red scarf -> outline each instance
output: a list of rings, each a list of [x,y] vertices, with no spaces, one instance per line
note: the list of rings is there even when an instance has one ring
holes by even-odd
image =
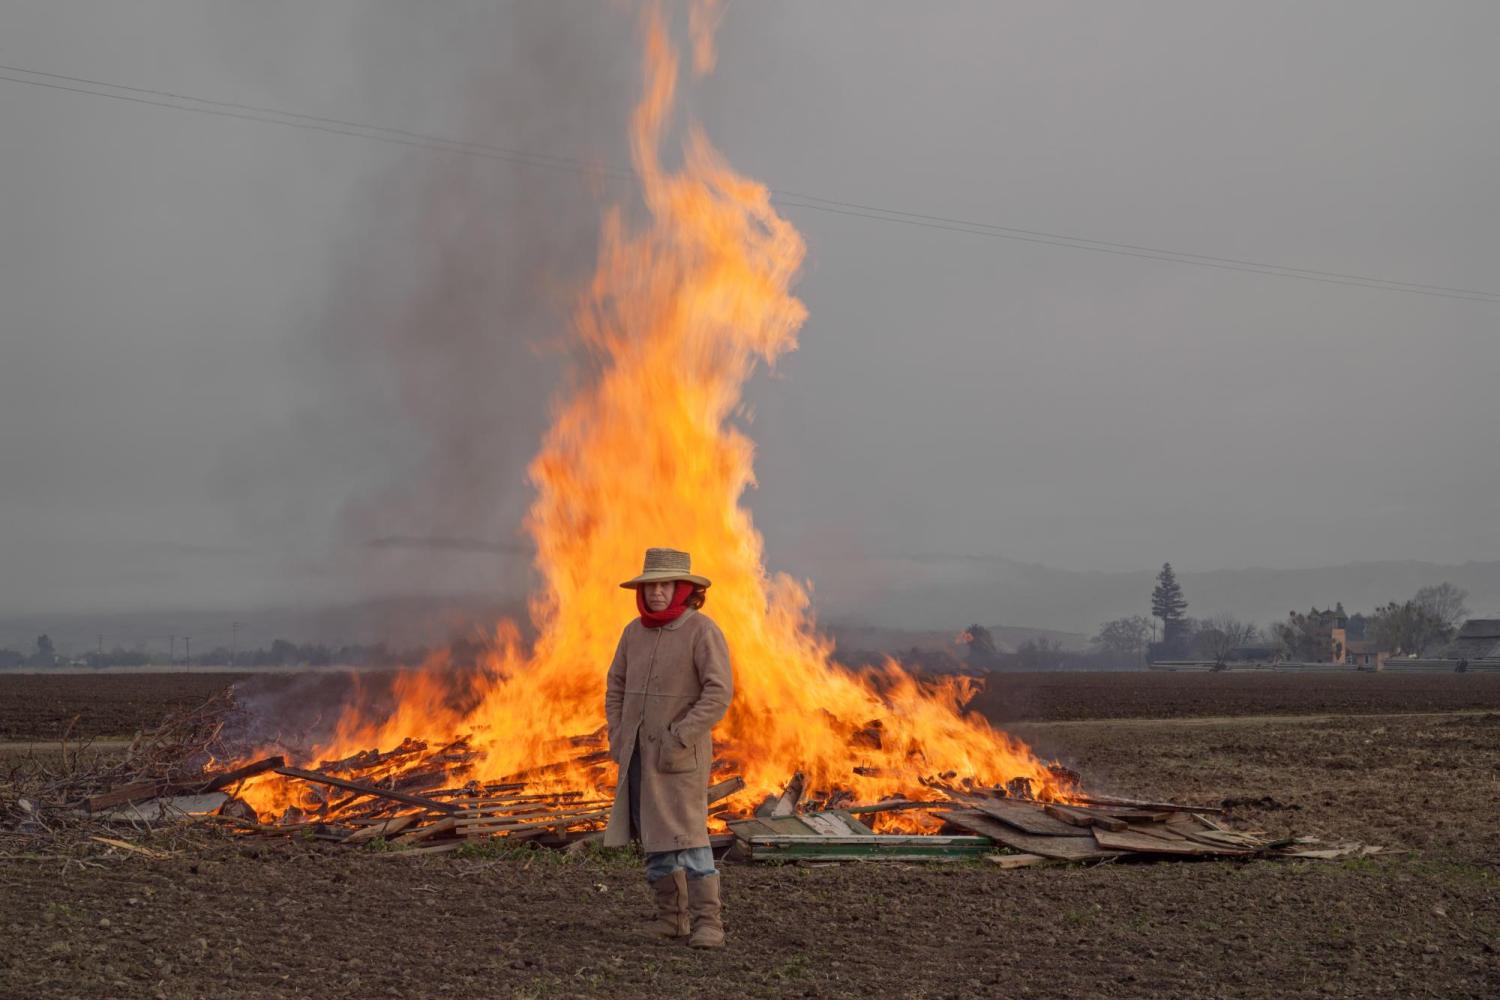
[[[642,624],[647,628],[659,628],[677,619],[688,609],[686,602],[695,590],[694,585],[688,581],[676,581],[673,599],[668,606],[659,612],[650,611],[646,604],[643,587],[636,587],[636,602]]]

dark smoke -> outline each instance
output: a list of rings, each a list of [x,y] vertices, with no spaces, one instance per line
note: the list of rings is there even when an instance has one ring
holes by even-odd
[[[457,136],[476,143],[569,158],[556,169],[415,148],[361,187],[351,203],[324,297],[297,358],[299,407],[271,441],[259,439],[235,460],[230,486],[251,524],[267,538],[300,537],[299,574],[327,577],[345,599],[429,593],[481,593],[512,599],[529,590],[530,543],[519,529],[531,494],[525,469],[549,420],[549,401],[569,360],[566,339],[576,296],[592,271],[602,201],[625,197],[630,189],[586,164],[613,165],[626,159],[624,136],[639,60],[632,16],[622,10],[578,14],[570,5],[520,4],[486,20],[448,50],[469,78]],[[391,67],[362,45],[363,74],[376,94]],[[381,120],[405,123],[397,93],[389,110]]]

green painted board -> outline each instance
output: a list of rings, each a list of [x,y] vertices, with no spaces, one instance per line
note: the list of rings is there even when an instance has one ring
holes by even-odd
[[[901,836],[870,835],[847,837],[812,836],[753,836],[748,841],[751,860],[949,860],[984,856],[994,852],[993,842],[989,838],[974,836]]]

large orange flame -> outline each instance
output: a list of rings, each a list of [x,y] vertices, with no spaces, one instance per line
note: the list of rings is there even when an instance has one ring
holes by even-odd
[[[529,473],[538,493],[527,520],[545,587],[530,603],[538,640],[524,650],[511,626],[502,626],[493,658],[473,682],[469,709],[454,710],[441,659],[397,680],[397,709],[384,719],[347,711],[335,739],[316,756],[325,759],[414,737],[440,743],[463,733],[478,754],[473,777],[494,780],[559,760],[566,737],[601,728],[606,667],[634,603],[617,581],[633,574],[647,545],[666,545],[691,551],[696,569],[714,580],[706,609],[727,635],[737,677],[733,708],[715,734],[719,752],[747,782],[742,802],[780,791],[794,771],[802,771],[807,789],[845,789],[864,802],[897,795],[931,796],[922,780],[954,775],[990,785],[1026,777],[1040,797],[1061,794],[1051,771],[1021,744],[961,711],[971,691],[965,678],[923,684],[891,663],[871,676],[833,663],[830,642],[813,631],[806,589],[792,578],[764,570],[762,541],[740,499],[753,479],[753,442],[733,421],[742,411],[742,388],[757,366],[793,349],[807,311],[789,291],[805,255],[802,238],[773,208],[767,188],[734,172],[695,125],[686,129],[680,169],[665,168],[659,156],[678,86],[678,56],[657,7],[650,5],[644,15],[645,89],[632,121],[632,152],[650,222],[633,229],[618,208],[605,214],[596,273],[576,312],[576,333],[596,365],[582,386],[562,402]],[[551,774],[552,785],[590,790],[609,775],[574,765]],[[694,20],[695,66],[713,65],[701,29],[713,10]],[[273,790],[266,786],[251,802],[270,806]]]

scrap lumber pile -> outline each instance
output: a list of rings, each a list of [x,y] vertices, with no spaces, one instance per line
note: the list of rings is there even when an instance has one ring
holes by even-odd
[[[352,846],[381,842],[403,853],[439,853],[456,849],[470,842],[500,838],[550,847],[566,847],[600,839],[612,806],[612,798],[578,791],[541,791],[524,780],[469,784],[417,793],[317,771],[277,766],[273,773],[309,784],[313,788],[331,787],[333,794],[312,793],[316,804],[286,811],[275,824],[249,823],[232,818],[227,821],[244,831],[269,835],[296,833]],[[728,796],[743,787],[742,779],[732,778],[709,789],[711,803]]]
[[[32,756],[12,769],[0,802],[0,829],[33,836],[62,835],[71,832],[97,832],[97,827],[117,820],[145,825],[222,808],[231,802],[234,791],[246,781],[284,763],[280,756],[223,768],[212,763],[227,756],[219,740],[231,701],[227,694],[215,697],[196,709],[171,716],[153,731],[138,733],[124,750],[98,751],[90,741],[71,741],[66,731],[55,754]]]
[[[0,832],[33,837],[73,834],[83,841],[120,847],[116,833],[126,828],[144,832],[210,827],[236,836],[305,838],[403,855],[439,853],[494,839],[540,847],[569,848],[600,840],[611,809],[614,775],[600,732],[555,741],[556,760],[487,782],[469,778],[478,755],[463,738],[436,747],[412,738],[387,751],[369,750],[307,768],[289,766],[281,754],[245,761],[220,743],[225,704],[218,699],[138,736],[123,753],[95,753],[86,745],[62,744],[61,764],[37,764],[0,787]],[[711,822],[730,831],[712,838],[715,846],[751,862],[940,861],[986,858],[1005,868],[1047,863],[1156,859],[1277,857],[1326,859],[1375,853],[1379,848],[1323,845],[1308,838],[1271,839],[1226,825],[1223,808],[1074,795],[1068,804],[1037,801],[1025,781],[994,789],[929,780],[927,797],[858,804],[847,790],[808,790],[800,773],[750,812],[735,799],[745,788],[743,777],[719,775],[708,794]],[[268,801],[264,795],[241,796],[251,783],[275,786],[278,814],[260,816],[245,800]]]
[[[158,732],[138,738],[118,761],[102,755],[86,760],[78,748],[64,748],[65,767],[55,772],[33,767],[24,783],[26,791],[12,803],[0,802],[0,830],[40,837],[74,831],[97,843],[119,843],[98,834],[129,827],[141,832],[208,826],[239,835],[266,837],[293,836],[348,845],[386,848],[402,854],[438,853],[497,838],[549,847],[564,847],[600,839],[612,805],[613,770],[599,732],[557,741],[558,760],[494,781],[465,780],[477,755],[463,739],[435,747],[411,738],[389,751],[368,750],[308,768],[290,767],[281,754],[223,768],[213,762],[229,754],[218,742],[219,727],[198,724],[216,714],[211,708],[189,718],[171,720]],[[259,815],[240,794],[251,781],[277,784],[279,812]],[[731,776],[710,788],[710,803],[717,803],[744,788],[743,779]],[[585,775],[592,792],[557,788],[563,775]]]
[[[869,806],[776,815],[770,810],[727,824],[736,836],[735,853],[750,861],[951,861],[984,857],[1007,869],[1047,863],[1100,862],[1127,859],[1243,858],[1256,857],[1330,859],[1379,853],[1380,848],[1357,845],[1329,846],[1310,838],[1268,839],[1256,832],[1234,830],[1222,821],[1223,808],[1086,796],[1070,804],[1047,803],[1008,794],[1005,789],[971,790],[937,785],[949,801],[894,800]],[[863,820],[900,811],[924,814],[940,824],[937,834],[879,834]]]
[[[296,835],[353,846],[382,845],[423,853],[438,853],[458,848],[471,840],[503,837],[562,846],[595,835],[607,819],[611,799],[577,790],[547,790],[546,781],[565,768],[597,769],[608,759],[591,736],[562,741],[570,758],[496,781],[452,783],[465,778],[476,755],[463,739],[436,747],[410,738],[391,751],[368,750],[309,769],[288,766],[278,757],[259,763],[266,781],[279,781],[282,798],[291,802],[275,817],[260,817],[241,801],[202,818],[247,834],[267,836]]]

